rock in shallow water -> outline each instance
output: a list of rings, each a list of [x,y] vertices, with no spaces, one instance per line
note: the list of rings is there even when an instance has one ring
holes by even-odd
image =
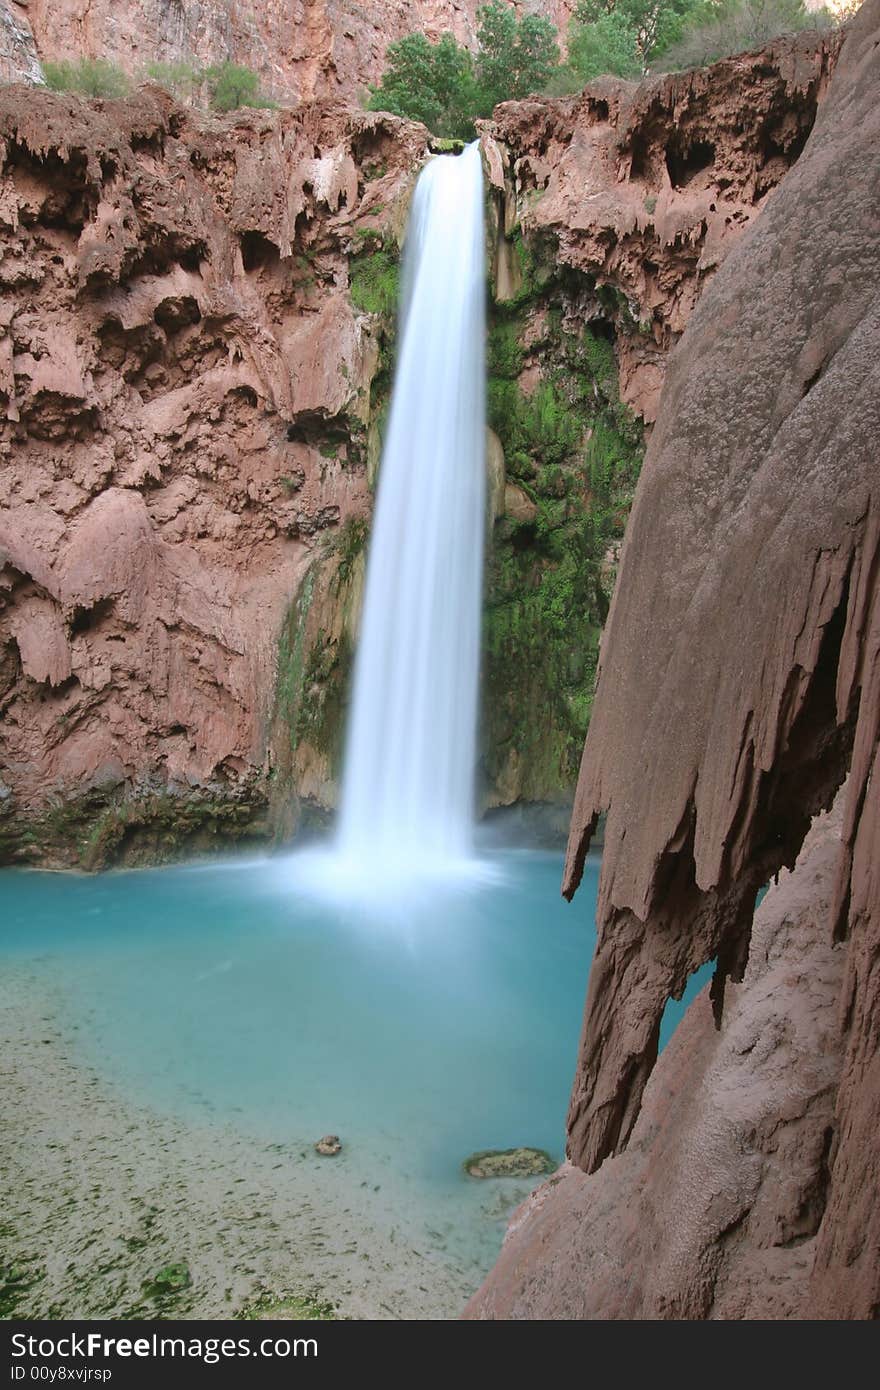
[[[474,1153],[463,1164],[464,1171],[471,1177],[480,1178],[509,1177],[525,1177],[541,1175],[553,1172],[557,1165],[546,1151],[527,1147],[520,1147],[507,1150],[491,1150]]]
[[[342,1146],[340,1138],[336,1135],[328,1135],[322,1137],[315,1145],[315,1150],[319,1155],[326,1156],[333,1156],[337,1155],[341,1152]]]

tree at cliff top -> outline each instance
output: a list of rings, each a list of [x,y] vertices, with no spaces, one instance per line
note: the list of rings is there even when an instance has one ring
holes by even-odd
[[[448,33],[432,44],[423,34],[412,34],[389,46],[387,53],[388,66],[378,87],[371,88],[369,108],[421,120],[438,136],[467,139],[473,136],[475,119],[489,115],[498,101],[523,97],[545,87],[559,60],[555,29],[548,20],[534,15],[518,19],[511,5],[495,0],[479,10],[478,46],[475,58]]]
[[[495,1],[479,10],[477,70],[477,89],[482,109],[479,114],[489,114],[494,106],[503,100],[515,100],[543,90],[559,61],[556,30],[546,18],[530,15],[518,20],[512,6]]]
[[[653,55],[679,38],[684,28],[703,18],[711,6],[711,0],[579,0],[572,21],[569,44],[569,64],[584,82],[600,75],[637,76],[645,71]]]
[[[206,69],[202,76],[207,83],[212,107],[217,111],[226,112],[245,107],[259,108],[272,107],[276,104],[261,92],[258,74],[249,69],[230,62]]]
[[[683,26],[677,38],[669,39],[656,53],[658,70],[704,66],[736,53],[760,49],[780,34],[832,27],[849,12],[842,8],[835,12],[830,9],[807,9],[803,0],[715,0],[715,3],[704,4],[690,22]]]
[[[705,65],[736,52],[759,48],[781,33],[829,26],[834,20],[827,10],[807,10],[803,0],[579,0],[569,30],[568,67],[579,85],[605,74],[637,78],[653,67],[668,68]]]

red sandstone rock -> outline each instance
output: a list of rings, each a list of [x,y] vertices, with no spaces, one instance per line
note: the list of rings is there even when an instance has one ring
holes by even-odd
[[[627,1148],[590,1176],[568,1162],[514,1214],[498,1262],[464,1315],[471,1318],[589,1319],[774,1319],[804,1316],[833,1159],[833,1111],[842,1053],[837,1008],[844,967],[845,948],[833,945],[830,924],[841,838],[842,805],[815,823],[792,875],[784,871],[755,914],[750,960],[743,984],[730,987],[720,1033],[714,1027],[707,989],[688,1010],[648,1082],[641,1111]]]
[[[0,329],[0,640],[0,771],[6,790],[1,808],[22,833],[29,817],[81,796],[111,775],[132,794],[207,788],[219,801],[266,794],[279,631],[321,533],[369,507],[363,449],[378,351],[373,319],[354,310],[348,295],[348,260],[355,229],[397,219],[425,150],[423,128],[325,103],[297,113],[245,114],[223,120],[196,119],[150,88],[128,103],[88,104],[75,98],[8,87],[0,92],[4,301]],[[57,853],[75,860],[79,846],[68,842]]]
[[[730,254],[695,311],[672,361],[624,547],[621,571],[602,648],[599,680],[572,824],[564,891],[574,893],[597,816],[607,813],[596,948],[569,1121],[569,1156],[588,1171],[625,1146],[637,1120],[643,1089],[655,1062],[663,1004],[705,960],[717,957],[715,1009],[721,1015],[724,979],[740,979],[749,954],[754,891],[797,854],[812,814],[829,805],[850,766],[836,896],[827,928],[847,943],[841,1014],[846,1054],[836,1104],[834,1159],[825,1218],[819,1230],[810,1308],[822,1316],[874,1316],[880,1307],[880,1229],[877,1211],[877,1128],[880,1118],[878,829],[880,797],[877,756],[880,713],[880,524],[876,443],[880,422],[880,244],[875,202],[880,188],[879,4],[870,0],[852,25],[828,96],[803,155],[753,227]]]
[[[29,0],[26,13],[14,0],[0,0],[0,78],[33,77],[33,44],[28,42],[28,27],[32,29],[37,51],[44,62],[83,57],[108,59],[136,75],[150,62],[187,62],[202,66],[232,61],[258,71],[266,90],[285,101],[332,97],[358,98],[370,83],[378,82],[384,69],[387,44],[412,32],[423,32],[433,39],[448,31],[468,46],[474,46],[480,0],[389,0],[363,5],[349,0],[88,0]],[[518,9],[545,14],[565,33],[575,0],[523,0]]]
[[[605,77],[574,97],[503,104],[484,125],[488,138],[490,180],[506,198],[506,233],[517,223],[545,262],[582,271],[585,278],[578,315],[615,321],[622,396],[650,423],[655,419],[668,354],[681,335],[704,285],[764,206],[801,151],[826,90],[839,46],[839,35],[807,34],[779,38],[758,54],[743,54],[705,69],[632,83]]]

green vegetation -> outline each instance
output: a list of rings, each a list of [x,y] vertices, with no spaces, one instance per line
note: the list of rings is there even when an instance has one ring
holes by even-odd
[[[391,317],[396,313],[399,289],[399,254],[396,245],[386,243],[376,234],[376,249],[364,249],[355,253],[350,262],[350,295],[355,306],[364,312]]]
[[[346,590],[353,577],[357,560],[367,544],[368,524],[365,518],[352,517],[327,538],[288,612],[279,642],[276,711],[282,728],[286,730],[290,755],[306,742],[326,759],[331,775],[340,771],[346,705],[354,653],[347,626],[335,636],[321,618],[327,612],[328,596],[345,610]]]
[[[533,93],[559,95],[579,90],[585,83],[605,74],[637,79],[650,69],[704,64],[731,53],[761,46],[778,34],[835,22],[829,11],[808,11],[803,0],[579,0],[569,28],[567,62],[560,62],[556,31],[547,19],[532,15],[520,16],[507,0],[494,0],[480,9],[476,51],[473,55],[448,33],[432,44],[424,34],[414,33],[388,46],[386,70],[379,85],[370,89],[369,107],[423,121],[436,136],[453,140],[474,138],[476,119],[487,117],[498,102],[518,99]]]
[[[53,91],[74,91],[93,98],[122,98],[130,91],[130,81],[122,69],[103,59],[92,59],[84,58],[79,60],[43,63],[43,70],[47,86]]]
[[[494,106],[502,101],[520,99],[543,89],[559,60],[555,27],[545,18],[528,14],[518,20],[512,5],[495,1],[479,10],[478,47],[476,66],[477,90],[482,108],[477,114],[489,114]]]
[[[827,11],[808,11],[803,0],[578,0],[569,35],[569,67],[582,84],[604,73],[636,78],[650,69],[667,70],[680,67],[705,65],[730,54],[762,46],[780,33],[827,26],[834,21]]]
[[[351,517],[341,526],[328,547],[328,552],[332,552],[337,558],[337,564],[334,585],[337,592],[350,582],[358,558],[366,550],[369,534],[369,520],[363,516]]]
[[[537,261],[528,256],[529,298],[494,306],[490,330],[488,399],[490,423],[504,448],[507,478],[522,492],[526,504],[496,524],[489,563],[484,641],[485,772],[491,784],[504,786],[513,760],[520,782],[507,790],[526,799],[545,799],[573,786],[592,703],[599,638],[606,616],[613,573],[606,556],[622,535],[641,464],[643,430],[620,398],[612,342],[589,327],[577,336],[562,327],[562,287],[551,281],[536,289]],[[524,365],[523,338],[538,309],[545,323],[538,353],[544,372],[526,395],[518,380]]]
[[[705,5],[661,52],[656,67],[660,71],[703,66],[740,52],[761,48],[781,33],[830,28],[840,21],[829,9],[808,10],[802,0],[721,0],[720,3]]]
[[[149,62],[144,69],[144,76],[171,93],[181,102],[189,103],[193,102],[203,81],[202,72],[192,64],[185,61],[176,62]]]
[[[497,101],[519,98],[543,89],[559,62],[555,30],[548,20],[531,14],[518,19],[512,5],[495,0],[479,9],[478,45],[475,57],[448,33],[432,44],[423,34],[412,34],[389,46],[387,53],[388,66],[379,86],[371,88],[369,107],[423,121],[436,136],[457,139],[473,139],[475,119],[489,115]]]
[[[230,62],[201,70],[185,60],[171,63],[151,62],[145,66],[142,76],[168,90],[180,101],[193,102],[202,88],[206,89],[210,105],[215,111],[226,112],[244,107],[271,108],[276,104],[261,91],[259,76],[249,69]],[[133,81],[121,68],[107,60],[86,58],[72,61],[48,62],[42,65],[47,85],[51,90],[77,92],[92,98],[122,98],[130,92]]]
[[[15,1255],[9,1254],[9,1247],[16,1244],[14,1229],[6,1222],[0,1220],[0,1320],[27,1316],[27,1296],[33,1290],[39,1288],[44,1278],[45,1271],[41,1264],[37,1264],[34,1256],[17,1251]]]
[[[338,1320],[338,1314],[334,1305],[317,1292],[277,1296],[268,1292],[262,1292],[254,1300],[239,1311],[235,1316],[238,1320]]]
[[[130,795],[122,788],[94,788],[70,801],[59,801],[45,809],[25,816],[13,805],[0,813],[0,863],[27,864],[44,856],[90,872],[120,861],[130,865],[170,862],[184,850],[208,851],[227,841],[262,838],[268,832],[261,818],[265,806],[264,792],[258,782],[248,787],[228,791],[221,787],[192,790],[182,797],[163,789]]]
[[[482,1179],[502,1177],[530,1177],[554,1172],[558,1164],[547,1151],[528,1147],[520,1147],[513,1149],[480,1151],[469,1156],[463,1163],[463,1170],[468,1176]]]
[[[258,75],[250,69],[230,62],[205,69],[201,77],[207,85],[211,106],[219,112],[227,112],[244,107],[259,108],[272,108],[277,104],[262,93]]]
[[[142,1286],[143,1292],[150,1298],[160,1300],[177,1293],[188,1287],[191,1283],[191,1275],[186,1262],[178,1262],[167,1266],[157,1272],[151,1279],[144,1282]]]

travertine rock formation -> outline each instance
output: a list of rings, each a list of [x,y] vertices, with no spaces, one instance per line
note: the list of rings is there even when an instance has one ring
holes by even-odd
[[[834,1096],[842,1068],[838,1008],[846,950],[832,942],[828,926],[841,844],[842,806],[813,826],[793,875],[783,872],[756,912],[749,965],[743,984],[729,989],[721,1031],[715,1031],[707,989],[690,1007],[647,1085],[643,1106],[627,1148],[589,1176],[569,1161],[514,1214],[498,1263],[466,1314],[476,1318],[596,1319],[713,1318],[777,1319],[803,1315],[834,1154]]]
[[[326,97],[357,98],[368,85],[381,79],[387,44],[411,32],[424,32],[433,40],[446,31],[471,47],[475,41],[479,0],[385,0],[371,5],[349,0],[25,0],[0,0],[0,79],[20,75],[33,81],[32,68],[4,62],[3,28],[14,22],[18,29],[32,29],[39,57],[45,61],[83,57],[108,59],[135,75],[151,62],[191,62],[202,66],[232,61],[258,71],[266,90],[285,102]],[[523,0],[518,9],[546,15],[564,32],[574,7],[573,0]]]
[[[268,797],[279,632],[321,534],[369,511],[365,461],[371,382],[380,352],[373,318],[355,311],[348,291],[349,252],[390,220],[402,225],[413,174],[425,152],[423,128],[326,104],[291,113],[203,121],[182,112],[154,88],[130,102],[93,107],[78,99],[13,88],[0,93],[4,301],[0,336],[0,660],[0,848],[7,854],[95,864],[148,824],[171,845],[193,830],[245,828]],[[333,588],[337,627],[353,572]]]
[[[839,47],[839,34],[780,37],[759,54],[744,54],[704,69],[633,84],[606,77],[590,85],[582,95],[560,99],[502,104],[484,127],[493,144],[492,179],[506,201],[501,232],[519,227],[533,252],[548,266],[579,271],[573,312],[581,319],[611,320],[616,325],[622,396],[648,422],[655,420],[668,352],[681,335],[705,283],[764,206],[803,148],[829,81]]]
[[[591,1188],[571,1174],[560,1189],[574,1219],[544,1241],[556,1221],[557,1194],[545,1191],[504,1260],[503,1291],[478,1297],[477,1312],[505,1308],[529,1315],[551,1303],[554,1262],[585,1307],[598,1307],[586,1289],[617,1263],[603,1315],[631,1315],[623,1276],[638,1290],[634,1306],[660,1316],[735,1315],[759,1307],[760,1291],[781,1314],[872,1318],[880,1314],[880,1219],[876,1202],[880,1108],[880,886],[877,875],[880,820],[880,521],[876,440],[880,426],[880,107],[880,3],[870,0],[849,31],[829,95],[800,161],[713,280],[672,359],[629,530],[603,648],[599,686],[575,806],[564,888],[574,893],[597,816],[607,814],[596,948],[569,1121],[569,1157],[586,1173],[603,1166]],[[790,982],[750,1041],[739,1032],[743,1012],[760,1009],[766,986],[766,917],[752,930],[754,894],[780,867],[793,864],[813,815],[830,805],[849,768],[839,848],[813,882],[815,921],[825,936],[821,969],[792,962]],[[784,1144],[799,1113],[815,1109],[816,1128],[762,1195],[774,1137],[748,1119],[749,1144],[729,1145],[711,1120],[723,1087],[729,1116],[748,1079],[765,1088],[767,1058],[796,1042],[814,986],[830,987],[833,941],[843,961],[834,1032],[816,1015],[806,1050],[771,1103]],[[714,1038],[698,1015],[659,1065],[640,1117],[644,1088],[655,1064],[661,1011],[699,965],[717,959],[713,1003],[722,1032]],[[653,1237],[633,1238],[626,1209],[579,1235],[576,1217],[635,1163],[643,1145],[657,1217]],[[745,1239],[739,1267],[752,1270],[758,1288],[743,1300],[727,1278],[731,1251]],[[787,1240],[812,1240],[799,1297],[792,1292]],[[743,1237],[741,1192],[758,1177],[761,1215]],[[784,954],[807,947],[813,917],[796,910],[799,932]],[[676,1205],[676,1192],[703,1211],[702,1236]],[[684,1275],[670,1267],[664,1250],[683,1238]],[[711,1088],[693,1109],[687,1096],[711,1074]],[[744,983],[725,1004],[724,981],[744,978]],[[799,884],[813,874],[809,855],[796,877]],[[679,1113],[660,1113],[671,1090]],[[843,1057],[839,1082],[833,1081],[837,1045]],[[658,1277],[642,1268],[659,1258]]]

